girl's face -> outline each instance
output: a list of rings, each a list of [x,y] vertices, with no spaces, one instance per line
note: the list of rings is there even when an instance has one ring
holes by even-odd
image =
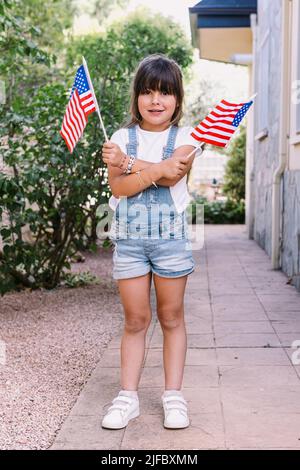
[[[142,118],[141,126],[143,130],[156,131],[162,131],[168,128],[176,108],[176,97],[165,92],[156,90],[148,90],[138,96],[138,108]]]

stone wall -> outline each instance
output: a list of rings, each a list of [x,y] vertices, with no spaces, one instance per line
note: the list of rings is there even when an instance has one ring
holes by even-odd
[[[282,269],[288,276],[292,278],[292,282],[300,291],[300,209],[300,170],[296,171],[286,171],[284,175],[283,184],[283,234],[281,256],[281,265]]]
[[[280,104],[279,100],[280,92],[281,68],[281,0],[260,0],[258,4],[258,38],[263,38],[267,31],[270,30],[269,41],[269,67],[268,88],[269,103],[268,108],[268,136],[254,142],[254,170],[255,206],[254,239],[271,257],[272,202],[272,175],[279,162],[279,130]],[[281,183],[281,235],[280,264],[281,268],[291,279],[293,283],[300,291],[300,170],[294,171],[286,170]],[[260,95],[262,87],[258,65],[256,69],[256,90],[259,94],[257,100],[261,100]],[[255,53],[255,62],[259,65],[259,53],[260,41],[259,39]],[[255,106],[255,120],[257,125],[258,119],[259,105]],[[262,130],[256,127],[256,133]],[[266,10],[262,7],[267,5]]]
[[[255,103],[255,120],[254,125],[256,134],[263,130],[259,128],[259,114],[260,108],[259,104],[263,91],[263,85],[260,73],[259,61],[260,43],[269,29],[269,75],[262,78],[268,82],[268,135],[260,140],[255,140],[254,146],[254,238],[257,242],[270,256],[271,252],[272,182],[272,175],[278,163],[279,125],[279,115],[280,111],[279,104],[281,59],[280,55],[281,49],[281,0],[275,0],[269,1],[264,0],[258,2],[258,36],[257,49],[254,55],[257,66],[256,67],[255,88],[258,93],[257,99]]]

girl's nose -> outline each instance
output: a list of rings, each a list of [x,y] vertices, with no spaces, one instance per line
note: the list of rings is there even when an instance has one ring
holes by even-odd
[[[155,103],[159,103],[159,92],[153,92],[152,95],[152,101],[153,105]]]

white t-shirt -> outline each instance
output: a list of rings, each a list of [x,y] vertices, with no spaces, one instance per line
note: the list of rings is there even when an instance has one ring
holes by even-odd
[[[138,124],[137,129],[137,139],[138,143],[137,152],[137,158],[149,162],[156,163],[160,162],[162,158],[163,148],[166,146],[170,127],[163,131],[157,132],[142,130]],[[187,183],[186,185],[187,176],[185,175],[182,179],[173,186],[170,187],[171,195],[178,213],[181,213],[187,206],[191,198],[187,190]],[[197,147],[197,144],[194,138],[190,136],[190,134],[194,128],[187,126],[178,128],[174,149],[186,145]],[[118,145],[124,153],[127,153],[126,145],[129,141],[128,130],[127,128],[121,128],[113,134],[110,140]],[[115,211],[120,199],[113,196],[112,195],[109,201],[109,206]]]

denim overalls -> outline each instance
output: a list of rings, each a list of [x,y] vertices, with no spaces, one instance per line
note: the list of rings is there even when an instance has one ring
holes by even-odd
[[[178,277],[181,271],[191,273],[194,268],[194,262],[191,253],[191,246],[188,239],[188,226],[185,211],[178,213],[173,201],[172,195],[169,187],[152,185],[130,197],[121,197],[115,211],[110,232],[110,238],[115,245],[114,260],[114,278],[134,277],[134,273],[145,271],[145,263],[140,263],[155,253],[155,249],[160,248],[160,257],[165,254],[165,263],[159,258],[157,268],[151,270],[167,277]],[[163,150],[162,160],[169,158],[173,155],[178,127],[173,125],[169,131],[167,143]],[[127,145],[127,154],[137,157],[137,129],[135,125],[128,129],[129,141]],[[143,248],[143,257],[138,255]],[[132,267],[132,277],[130,273],[130,263]],[[169,258],[169,271],[166,263]],[[178,266],[184,268],[178,270]],[[124,264],[121,269],[122,260]]]

